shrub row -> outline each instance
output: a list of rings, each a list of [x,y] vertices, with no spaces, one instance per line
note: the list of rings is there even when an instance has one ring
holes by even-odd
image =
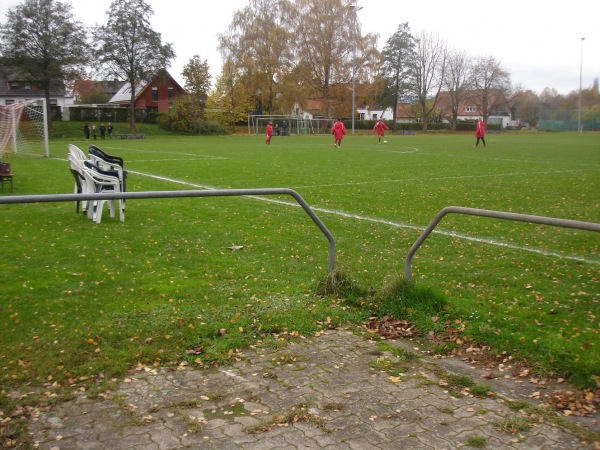
[[[76,106],[71,106],[69,109],[69,116],[71,121],[90,122],[106,122],[117,123],[121,122],[125,123],[129,122],[129,108],[101,107],[103,106],[94,107],[84,106],[86,107]],[[157,123],[158,112],[151,110],[135,109],[136,122],[141,123]]]
[[[420,122],[402,122],[396,124],[396,131],[422,131],[424,125]],[[448,123],[442,123],[435,122],[431,123],[428,123],[428,131],[452,131],[452,124]],[[475,128],[475,121],[461,121],[456,124],[456,131],[470,131],[474,132]],[[377,121],[373,120],[365,120],[361,121],[355,121],[355,129],[371,130]],[[487,130],[491,131],[494,130],[501,130],[501,124],[491,123],[493,124],[487,124]],[[385,123],[392,129],[392,122],[387,120],[382,121]],[[352,119],[348,119],[349,122]]]

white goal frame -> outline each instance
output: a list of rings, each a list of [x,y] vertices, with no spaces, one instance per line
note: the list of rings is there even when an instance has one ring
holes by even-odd
[[[270,120],[273,124],[274,128],[274,135],[282,132],[282,123],[286,120],[287,126],[286,135],[324,135],[331,134],[331,129],[334,119],[312,118],[306,118],[300,115],[248,115],[248,135],[256,135],[265,134],[267,125]]]
[[[16,156],[50,156],[49,147],[48,119],[47,114],[46,101],[43,97],[38,99],[33,99],[10,105],[0,106],[0,159],[4,160],[10,153]]]

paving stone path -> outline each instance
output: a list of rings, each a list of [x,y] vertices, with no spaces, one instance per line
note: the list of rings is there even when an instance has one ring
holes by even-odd
[[[118,388],[105,398],[91,400],[82,396],[43,412],[31,423],[29,428],[38,449],[64,450],[71,449],[151,450],[184,449],[346,449],[351,450],[384,449],[443,449],[472,448],[505,449],[595,449],[599,443],[584,442],[567,430],[549,423],[536,423],[515,433],[503,431],[501,425],[522,423],[522,414],[509,408],[504,395],[518,395],[507,391],[485,398],[452,392],[443,380],[445,371],[433,361],[398,357],[375,342],[343,330],[331,330],[316,338],[301,339],[277,349],[261,349],[245,352],[240,362],[218,370],[200,370],[191,368],[143,370],[120,382]],[[393,341],[390,345],[405,345]]]

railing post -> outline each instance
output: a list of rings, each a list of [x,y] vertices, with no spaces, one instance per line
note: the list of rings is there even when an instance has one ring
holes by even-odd
[[[517,221],[570,228],[600,232],[600,224],[595,223],[578,221],[522,214],[464,207],[448,206],[439,211],[434,218],[411,247],[405,259],[405,277],[407,281],[411,282],[411,262],[412,258],[418,249],[432,232],[445,215],[452,213],[496,218]]]

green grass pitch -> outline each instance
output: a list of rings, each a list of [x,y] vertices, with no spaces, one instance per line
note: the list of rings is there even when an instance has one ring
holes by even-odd
[[[1,383],[43,382],[49,377],[64,385],[76,376],[123,374],[130,363],[157,364],[185,360],[192,364],[210,364],[226,359],[245,346],[275,342],[283,334],[309,334],[326,325],[365,321],[378,305],[320,298],[314,294],[315,283],[327,273],[328,242],[293,199],[280,196],[272,198],[241,197],[128,200],[124,224],[105,215],[98,225],[75,213],[74,203],[1,205],[0,336],[5,353],[0,357]],[[347,135],[337,150],[331,136],[275,136],[268,147],[263,136],[199,137],[149,137],[143,140],[93,141],[107,153],[124,157],[129,191],[264,188],[290,188],[298,191],[336,238],[336,263],[363,289],[377,292],[386,281],[403,273],[406,252],[441,208],[453,205],[600,223],[600,134],[514,132],[487,135],[487,148],[475,148],[472,134],[386,135],[387,144],[378,144],[376,135]],[[447,216],[413,259],[413,282],[438,290],[448,301],[447,317],[468,336],[498,352],[507,351],[536,366],[541,374],[569,377],[578,386],[592,386],[599,371],[600,236],[596,233],[468,216]],[[71,193],[74,184],[66,162],[67,144],[74,143],[85,151],[89,141],[52,140],[50,158],[10,158],[17,195]],[[201,346],[204,353],[190,356],[184,350]]]

